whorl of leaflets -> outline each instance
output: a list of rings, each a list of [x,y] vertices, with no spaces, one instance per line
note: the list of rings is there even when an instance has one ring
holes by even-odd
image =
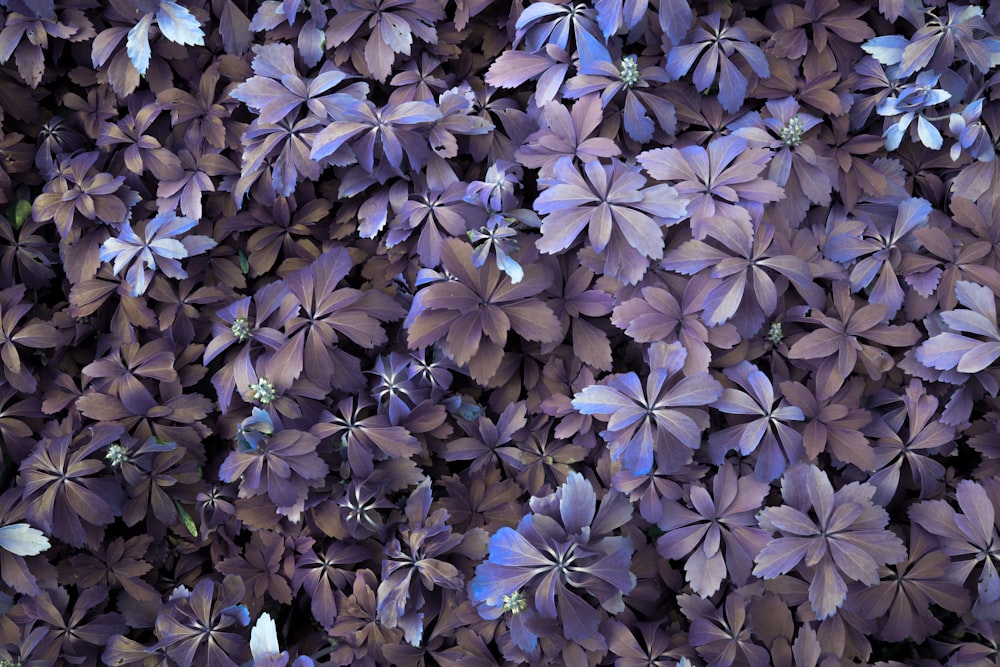
[[[566,640],[581,642],[593,637],[598,631],[601,615],[576,591],[597,599],[606,611],[617,614],[626,610],[623,598],[635,588],[638,579],[630,570],[634,547],[629,537],[611,534],[632,519],[632,505],[623,495],[610,490],[599,503],[593,485],[581,473],[573,472],[555,492],[543,497],[533,497],[530,502],[531,512],[520,521],[516,529],[505,527],[498,530],[489,540],[489,558],[477,567],[470,589],[470,599],[478,606],[482,618],[493,619],[510,612],[509,626],[512,640],[525,651],[533,651],[538,644],[538,619],[560,619]]]
[[[884,304],[887,308],[886,318],[892,319],[903,305],[906,296],[897,272],[898,257],[912,246],[915,240],[910,236],[914,231],[927,225],[933,207],[927,200],[913,197],[898,203],[893,216],[890,208],[862,219],[841,221],[832,228],[823,249],[826,257],[850,270],[850,283],[853,293],[870,288],[866,295],[867,301],[872,304]]]
[[[957,385],[963,382],[962,374],[974,374],[981,373],[992,365],[1000,355],[1000,328],[997,321],[996,298],[991,289],[969,281],[956,281],[955,292],[958,303],[967,308],[941,312],[940,317],[945,326],[943,331],[923,342],[916,350],[916,357],[923,365],[942,371],[951,371],[945,378]],[[996,392],[995,381],[991,392]]]
[[[742,137],[728,135],[711,141],[707,147],[692,145],[680,148],[666,147],[648,150],[638,155],[637,160],[649,175],[658,180],[670,182],[679,194],[688,200],[688,211],[692,236],[699,241],[709,236],[719,238],[723,236],[744,237],[747,244],[753,237],[752,210],[761,210],[762,206],[782,199],[786,195],[781,187],[761,176],[771,160],[771,150],[761,147],[754,148]]]
[[[187,278],[187,274],[181,266],[180,259],[206,252],[217,245],[216,241],[205,235],[191,235],[181,239],[173,238],[196,227],[199,221],[188,217],[179,217],[171,210],[156,216],[145,224],[139,236],[128,222],[124,223],[118,238],[108,238],[101,247],[100,258],[103,262],[113,261],[113,274],[117,276],[126,266],[130,266],[125,276],[131,297],[143,295],[153,278],[153,271],[157,269],[169,277],[177,279]]]
[[[557,342],[562,334],[558,319],[549,306],[537,296],[551,284],[552,280],[544,264],[535,263],[525,267],[524,279],[516,284],[491,262],[478,269],[473,265],[473,252],[470,245],[457,239],[447,239],[442,247],[442,261],[445,272],[454,279],[436,281],[416,293],[405,323],[410,349],[426,348],[436,344],[456,365],[468,366],[471,377],[482,383],[488,382],[500,367],[509,332],[517,333],[524,340],[551,343]]]
[[[737,52],[760,78],[770,77],[770,70],[766,56],[760,48],[751,43],[743,28],[722,20],[719,11],[698,18],[699,22],[690,33],[690,43],[676,46],[668,54],[666,70],[671,77],[678,79],[685,75],[694,65],[693,81],[699,92],[706,92],[718,76],[718,98],[725,110],[734,113],[743,105],[748,88],[748,79],[730,59]]]
[[[611,376],[604,385],[592,385],[577,393],[572,402],[574,409],[584,414],[593,415],[606,422],[608,427],[601,434],[608,444],[612,460],[622,460],[623,467],[633,474],[644,475],[652,469],[655,455],[658,464],[663,471],[675,471],[687,464],[701,443],[701,434],[709,425],[708,412],[695,406],[709,406],[723,394],[723,386],[706,371],[680,377],[688,353],[681,344],[657,342],[650,347],[650,371],[646,378],[645,391],[638,375],[633,372]]]
[[[484,554],[487,536],[483,529],[473,529],[465,534],[455,533],[447,522],[451,515],[442,507],[431,511],[433,498],[431,488],[431,479],[427,476],[410,495],[405,506],[406,525],[400,525],[398,536],[388,541],[382,562],[381,581],[377,589],[376,612],[378,621],[386,628],[401,628],[405,638],[412,646],[419,646],[423,635],[426,597],[424,593],[438,589],[461,590],[465,581],[462,572],[447,559],[461,554],[478,561]]]
[[[749,475],[740,476],[732,464],[727,462],[720,466],[712,481],[711,493],[703,484],[689,484],[683,501],[663,500],[663,511],[657,526],[665,533],[656,541],[660,557],[684,562],[685,578],[694,592],[704,598],[714,595],[728,576],[735,585],[744,585],[749,579],[753,559],[769,541],[769,534],[755,526],[754,514],[759,508],[771,487]]]
[[[570,156],[563,156],[555,162],[552,178],[540,178],[539,183],[547,187],[535,198],[534,209],[543,216],[541,228],[542,237],[536,243],[540,252],[556,255],[572,246],[581,232],[587,227],[589,242],[595,252],[605,257],[605,273],[630,284],[640,281],[651,259],[659,260],[663,258],[664,240],[661,225],[675,225],[687,214],[687,202],[671,185],[661,184],[646,187],[646,179],[640,168],[612,159],[609,166],[595,160],[585,163],[582,175]]]
[[[955,494],[961,513],[957,512],[947,500],[928,500],[909,507],[910,521],[937,538],[939,548],[951,558],[950,574],[954,581],[963,583],[973,576],[978,580],[973,614],[977,618],[995,621],[1000,618],[1000,574],[997,569],[997,563],[1000,559],[1000,540],[996,508],[1000,499],[1000,487],[993,478],[980,484],[967,479],[958,483]]]
[[[722,465],[729,450],[738,450],[742,456],[753,454],[755,476],[761,481],[770,482],[778,478],[789,464],[803,459],[802,435],[788,423],[804,421],[804,415],[801,409],[789,403],[771,383],[766,374],[747,361],[743,361],[724,370],[725,376],[741,388],[726,387],[712,408],[741,418],[746,416],[752,419],[711,433],[708,440],[708,452],[716,465]]]
[[[236,449],[230,452],[219,468],[219,478],[226,482],[239,482],[240,498],[249,498],[266,493],[278,512],[297,522],[310,488],[320,485],[329,473],[329,467],[316,451],[320,441],[314,434],[294,429],[276,430],[267,412],[258,409],[240,425]]]
[[[241,602],[247,597],[243,580],[238,575],[226,575],[220,584],[209,578],[201,578],[190,590],[182,585],[176,587],[156,618],[155,633],[159,640],[149,652],[163,652],[177,664],[186,667],[194,665],[210,665],[222,667],[238,667],[246,657],[248,646],[241,629],[250,623],[248,608]]]
[[[759,525],[773,534],[782,535],[771,540],[757,556],[753,575],[769,580],[795,569],[809,580],[809,602],[818,619],[830,618],[847,598],[847,580],[859,582],[869,587],[879,584],[879,566],[901,562],[908,554],[902,540],[886,528],[889,518],[885,509],[871,502],[877,488],[866,483],[849,483],[835,492],[827,475],[816,466],[800,464],[788,469],[782,479],[782,495],[785,505],[765,508],[758,516]]]

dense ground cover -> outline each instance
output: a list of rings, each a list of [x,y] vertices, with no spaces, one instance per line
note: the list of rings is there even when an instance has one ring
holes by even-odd
[[[1000,322],[1000,175],[994,153],[1000,136],[1000,7],[921,0],[758,2],[655,0],[492,2],[484,0],[0,0],[0,665],[567,665],[1000,665]]]

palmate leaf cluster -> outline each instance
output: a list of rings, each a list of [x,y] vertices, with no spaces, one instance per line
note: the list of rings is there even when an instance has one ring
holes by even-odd
[[[1000,638],[1000,249],[1000,8],[970,0],[793,0],[785,3],[664,0],[110,0],[0,0],[0,665],[568,665],[976,665],[997,663]]]

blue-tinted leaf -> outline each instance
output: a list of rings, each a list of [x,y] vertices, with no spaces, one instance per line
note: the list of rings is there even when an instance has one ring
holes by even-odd
[[[698,44],[692,44],[675,46],[669,52],[667,61],[666,70],[669,76],[675,80],[679,79],[685,75],[694,64],[698,56],[705,50],[705,43]]]
[[[916,353],[917,360],[925,366],[939,370],[949,370],[957,367],[964,355],[972,351],[983,343],[980,341],[949,332],[945,332],[931,338],[918,347]]]
[[[923,145],[934,150],[940,149],[943,143],[943,138],[938,129],[928,120],[923,115],[919,115],[917,119],[917,127],[919,139]]]
[[[18,556],[34,556],[50,548],[50,542],[41,531],[32,527],[25,523],[18,523],[0,527],[0,548]]]
[[[679,44],[687,34],[693,20],[693,13],[691,4],[686,0],[661,0],[658,14],[660,26],[664,33],[674,45]]]
[[[918,31],[904,49],[899,67],[899,76],[905,78],[924,69],[931,61],[943,36],[943,32],[925,28]]]
[[[723,386],[709,374],[702,372],[682,379],[663,397],[661,404],[672,407],[687,406],[705,406],[713,404],[723,394]]]
[[[637,96],[632,94],[626,96],[624,115],[624,126],[626,131],[632,139],[641,144],[649,142],[652,138],[655,128],[655,123],[646,115],[646,110]]]
[[[902,119],[891,125],[884,131],[885,143],[886,149],[890,151],[898,149],[909,123],[912,119],[912,114],[906,114]]]
[[[861,48],[885,66],[895,65],[902,61],[903,56],[903,52],[909,41],[904,37],[900,35],[887,35],[874,38],[863,43]]]
[[[236,604],[222,609],[221,614],[233,619],[241,626],[245,627],[245,626],[249,625],[250,619],[249,611],[246,605],[242,604]]]
[[[489,558],[491,562],[497,565],[517,567],[547,567],[551,565],[551,561],[541,554],[537,548],[523,536],[511,528],[503,527],[491,537],[489,545]]]
[[[151,53],[148,35],[153,16],[152,14],[145,14],[133,28],[129,30],[126,43],[127,51],[130,60],[140,75],[145,75],[150,61]]]
[[[740,53],[746,60],[754,72],[760,77],[765,79],[770,77],[770,67],[763,51],[757,45],[747,42],[732,40],[732,44],[736,51]]]
[[[576,32],[577,47],[581,70],[586,68],[595,62],[610,62],[611,58],[610,54],[606,46],[600,39],[584,29],[577,27]]]
[[[310,160],[321,160],[332,155],[349,140],[370,127],[364,124],[352,122],[334,122],[325,128],[315,137],[313,147],[310,154]]]
[[[740,72],[738,67],[727,58],[722,57],[720,61],[721,70],[719,82],[719,100],[724,110],[734,113],[741,107],[745,98],[748,84],[746,77]]]
[[[156,15],[158,25],[165,38],[173,42],[183,45],[204,45],[204,33],[198,21],[188,9],[170,0],[161,0],[159,10]]]
[[[623,0],[596,0],[594,4],[598,18],[598,24],[606,40],[616,33],[623,23],[623,19],[624,5]]]
[[[602,437],[608,439],[613,461],[621,458],[624,469],[636,475],[645,475],[652,469],[654,437],[649,419],[643,419],[629,441],[623,442],[624,438],[617,438],[608,431],[601,432]],[[628,435],[627,431],[624,435]]]
[[[564,13],[565,8],[548,2],[536,2],[531,4],[522,11],[516,23],[515,28],[521,30],[532,22],[548,16]]]
[[[982,314],[995,324],[997,319],[995,301],[995,296],[989,288],[971,281],[961,280],[955,283],[955,294],[959,303]]]
[[[476,573],[470,588],[472,599],[477,602],[481,602],[498,607],[503,596],[512,594],[524,587],[534,578],[540,574],[543,570],[531,568],[516,568],[499,566],[487,560],[476,568]]]
[[[573,398],[572,403],[574,409],[584,414],[613,414],[620,409],[635,407],[635,402],[623,395],[615,389],[601,385],[590,385],[580,392]],[[634,380],[638,381],[637,375]],[[628,375],[635,375],[633,372]]]
[[[527,623],[529,615],[523,613],[514,615],[509,622],[510,635],[515,644],[524,651],[530,652],[536,650],[538,643],[538,635],[531,631]]]

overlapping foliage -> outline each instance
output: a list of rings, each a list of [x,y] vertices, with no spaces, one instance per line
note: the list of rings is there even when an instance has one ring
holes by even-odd
[[[996,300],[1000,295],[1000,7],[963,0],[624,1],[346,0],[0,0],[0,665],[573,665],[1000,665],[1000,332]]]

